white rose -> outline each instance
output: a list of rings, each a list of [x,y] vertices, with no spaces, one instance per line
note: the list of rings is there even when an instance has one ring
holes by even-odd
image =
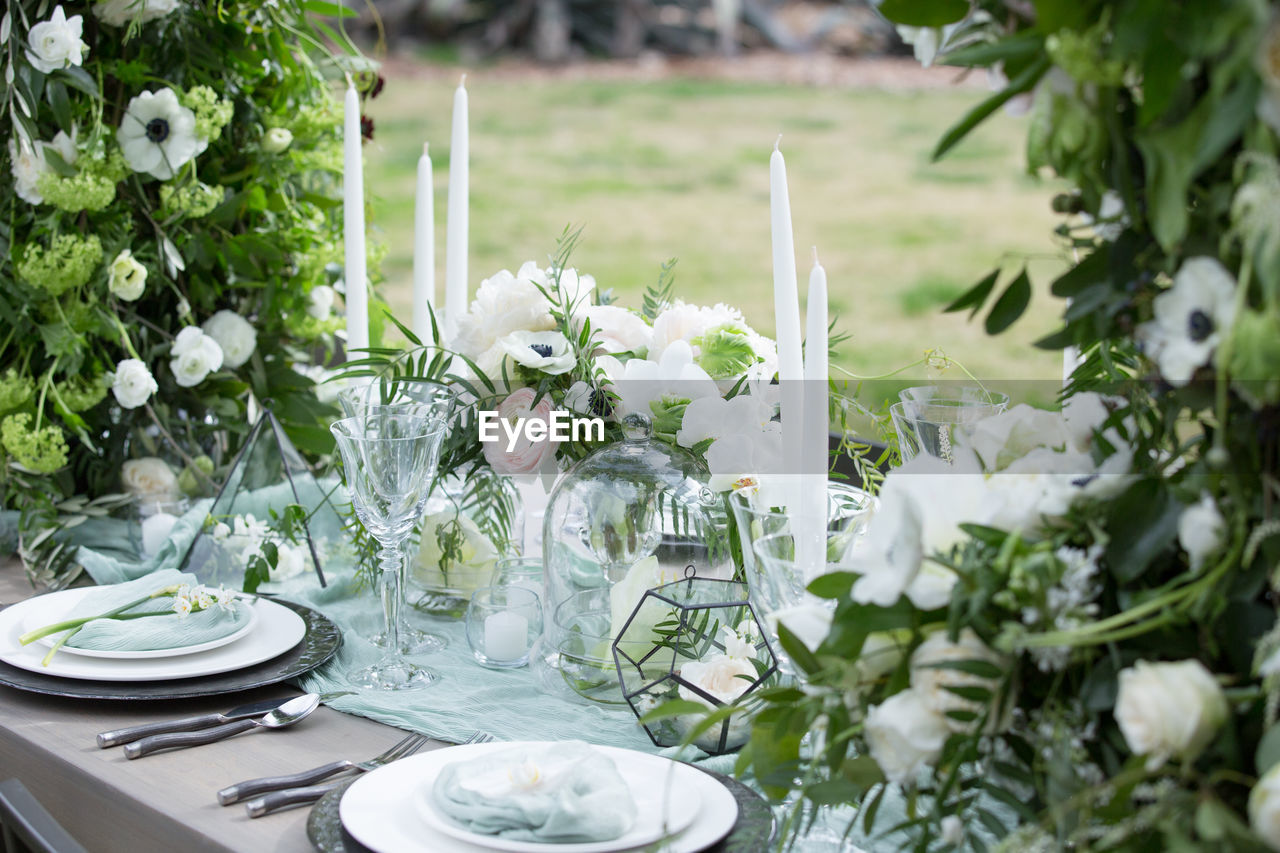
[[[594,338],[598,344],[598,351],[613,354],[624,352],[645,352],[649,349],[653,334],[653,330],[642,317],[627,309],[612,305],[591,305],[583,309],[574,319],[584,318],[590,323]],[[580,329],[582,324],[578,323],[575,328]]]
[[[723,704],[730,704],[738,698],[754,683],[758,676],[755,666],[748,660],[727,655],[716,655],[706,661],[691,661],[683,664],[679,671],[680,677],[716,699]],[[714,707],[713,703],[686,686],[680,684],[679,691],[680,698]]]
[[[135,259],[129,249],[123,249],[112,262],[109,269],[109,288],[111,293],[125,301],[134,301],[143,294],[148,273],[147,269]]]
[[[78,14],[67,19],[61,5],[55,7],[50,19],[32,26],[29,35],[29,49],[27,56],[32,65],[45,74],[72,66],[81,66],[83,55],[90,48],[82,39],[83,18]]]
[[[1203,566],[1206,559],[1220,549],[1225,539],[1226,524],[1211,495],[1205,492],[1199,501],[1185,508],[1180,515],[1178,525],[1178,536],[1180,544],[1188,553],[1192,570],[1198,570]]]
[[[1248,804],[1248,812],[1251,828],[1272,850],[1280,851],[1280,764],[1271,767],[1258,781],[1250,793]]]
[[[158,390],[158,386],[146,365],[140,359],[125,359],[116,365],[112,385],[112,393],[119,404],[125,408],[136,408],[146,403],[150,396]]]
[[[172,357],[170,366],[178,385],[185,387],[193,387],[203,381],[209,373],[221,367],[224,353],[218,344],[198,327],[191,326],[185,328],[180,332],[171,348]]]
[[[1135,754],[1147,756],[1146,766],[1149,771],[1155,771],[1173,756],[1192,761],[1211,740],[1227,716],[1228,710],[1226,698],[1214,677],[1197,659],[1169,663],[1151,663],[1141,661],[1119,673],[1119,691],[1114,710],[1115,718],[1129,747]]]
[[[127,25],[136,18],[143,23],[163,17],[177,8],[180,0],[105,0],[93,5],[93,15],[108,25],[122,27]]]
[[[256,332],[252,325],[237,313],[225,309],[217,312],[202,324],[203,333],[213,339],[221,349],[223,356],[222,365],[235,370],[247,362],[256,347]]]
[[[177,499],[180,494],[177,479],[170,467],[162,459],[155,457],[144,457],[124,462],[121,471],[121,483],[124,490],[144,502],[169,502]]]
[[[558,375],[569,372],[576,365],[576,357],[569,341],[561,332],[551,331],[536,332],[516,331],[505,336],[498,342],[504,352],[519,364],[552,375]]]
[[[947,636],[946,631],[936,632],[926,639],[911,655],[910,685],[930,708],[942,716],[952,731],[971,731],[973,723],[946,716],[948,711],[959,711],[980,714],[985,710],[982,703],[962,698],[947,688],[983,688],[991,692],[993,701],[997,699],[1001,679],[984,677],[937,665],[965,661],[979,661],[991,664],[1003,671],[1009,668],[1009,660],[986,645],[971,629],[964,628],[954,644]],[[994,708],[986,728],[988,732],[996,730],[1001,723]]]
[[[921,770],[935,764],[950,733],[945,719],[931,709],[916,690],[909,688],[891,696],[881,704],[869,707],[864,726],[864,731],[871,755],[890,782],[901,785],[912,785]]]
[[[287,128],[277,127],[268,130],[264,136],[262,144],[262,148],[266,153],[275,154],[285,151],[291,144],[293,140],[293,135]]]
[[[329,317],[336,297],[334,289],[327,285],[318,285],[313,287],[309,295],[310,300],[307,312],[310,316],[318,320],[324,320]]]

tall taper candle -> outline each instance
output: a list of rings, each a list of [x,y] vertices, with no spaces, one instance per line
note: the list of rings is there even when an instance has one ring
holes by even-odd
[[[436,308],[435,277],[434,213],[433,171],[427,143],[423,144],[423,152],[418,161],[417,184],[415,203],[413,267],[413,300],[412,329],[419,339],[425,342],[433,341],[432,333],[431,310]]]
[[[468,237],[469,155],[468,100],[464,74],[455,93],[451,134],[446,244],[445,279],[445,302],[446,325],[451,331],[455,330],[457,321],[467,310],[468,298]]]
[[[813,252],[814,264],[809,281],[804,349],[803,436],[801,450],[801,478],[800,513],[796,521],[796,556],[806,582],[826,571],[825,536],[827,507],[828,397],[828,303],[826,274],[818,259],[815,246]]]
[[[344,247],[345,253],[344,276],[348,351],[369,347],[368,306],[362,156],[362,142],[360,100],[353,81],[349,80],[344,102],[344,174],[343,179]],[[353,357],[363,357],[364,353],[356,353]]]
[[[785,164],[777,142],[770,161],[770,200],[776,334],[779,370],[783,448],[781,472],[791,476],[800,472],[799,452],[802,439],[802,394],[803,362],[801,348],[801,331],[793,233]]]
[[[829,378],[828,351],[828,299],[826,274],[818,259],[816,245],[813,249],[814,265],[811,272],[807,300],[806,329],[803,370],[806,383],[813,383],[812,387],[806,389],[808,393],[820,396],[823,404],[824,416],[826,411],[827,385]],[[825,421],[822,425],[822,437],[825,442],[827,427]]]

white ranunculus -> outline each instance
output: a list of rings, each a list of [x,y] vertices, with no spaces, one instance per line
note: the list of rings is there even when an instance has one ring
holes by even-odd
[[[1250,792],[1248,803],[1248,814],[1251,828],[1272,850],[1280,851],[1280,763],[1273,766],[1264,773]]]
[[[309,304],[307,310],[308,315],[318,320],[324,320],[329,318],[336,298],[336,294],[333,288],[328,285],[318,285],[313,287],[309,295]]]
[[[177,384],[183,387],[193,387],[203,381],[210,372],[218,370],[222,366],[224,355],[222,349],[215,340],[207,335],[198,327],[191,326],[183,329],[176,338],[171,348],[171,360],[170,365]]]
[[[648,352],[654,331],[643,318],[628,309],[612,305],[588,305],[575,315],[575,321],[585,318],[590,323],[599,352],[614,354],[625,352],[639,353]],[[580,330],[581,322],[575,322],[575,331]]]
[[[285,151],[291,144],[293,140],[293,135],[287,128],[279,127],[268,129],[264,136],[262,144],[262,148],[266,153],[275,154]]]
[[[154,392],[158,391],[158,386],[146,365],[140,359],[125,359],[117,364],[112,381],[112,392],[116,400],[122,407],[131,409],[143,406]]]
[[[987,646],[972,629],[964,628],[954,643],[949,639],[945,630],[931,634],[911,655],[910,684],[932,710],[942,715],[951,731],[972,731],[973,723],[946,717],[948,711],[965,711],[981,714],[986,707],[981,703],[962,698],[947,688],[984,688],[991,692],[994,701],[1000,685],[1000,678],[987,678],[938,665],[963,661],[979,661],[991,664],[1003,671],[1009,669],[1010,663],[1006,657]],[[985,729],[989,732],[997,730],[1001,723],[994,709]]]
[[[204,322],[201,327],[205,335],[213,339],[221,349],[223,356],[222,365],[235,370],[248,361],[256,347],[256,331],[250,323],[234,311],[224,309],[217,312]]]
[[[131,99],[117,131],[117,141],[129,166],[136,172],[145,173],[162,180],[168,180],[174,176],[179,168],[205,149],[207,142],[196,135],[195,115],[191,110],[181,105],[173,89],[165,88],[157,92],[143,92]]]
[[[1119,672],[1119,690],[1113,714],[1132,753],[1146,756],[1147,771],[1155,771],[1172,757],[1194,760],[1215,735],[1228,714],[1227,700],[1215,678],[1197,659],[1175,662],[1150,663],[1143,660]]]
[[[168,464],[158,457],[144,457],[125,461],[121,469],[121,483],[124,491],[144,502],[168,502],[176,500],[180,495],[177,478]]]
[[[1180,544],[1188,554],[1192,571],[1198,571],[1204,564],[1206,559],[1220,549],[1225,539],[1226,523],[1211,495],[1203,493],[1199,501],[1186,507],[1180,515],[1178,525],[1178,536]]]
[[[696,686],[724,704],[730,704],[742,695],[754,682],[758,676],[755,666],[748,660],[719,653],[706,661],[690,661],[681,666],[679,673],[682,678]],[[680,684],[679,691],[680,698],[714,707],[712,703],[685,686]]]
[[[564,374],[572,370],[576,363],[576,358],[569,340],[559,331],[543,331],[539,332],[515,331],[503,337],[499,343],[505,353],[520,365],[552,375]]]
[[[138,299],[144,291],[148,272],[146,268],[135,259],[129,249],[124,249],[118,254],[109,267],[109,289],[112,294],[125,301],[133,301]]]
[[[60,5],[55,7],[49,20],[34,24],[29,33],[29,48],[27,55],[32,65],[45,74],[72,66],[80,66],[89,47],[82,39],[83,18],[77,14],[68,19]]]
[[[49,169],[40,144],[33,145],[19,134],[15,133],[8,141],[8,148],[15,191],[20,198],[31,204],[41,204],[45,200],[37,187],[38,179]]]
[[[480,283],[468,312],[458,319],[456,333],[451,344],[458,352],[475,362],[479,369],[491,378],[499,376],[502,361],[506,354],[499,341],[515,331],[551,331],[557,327],[551,313],[551,305],[537,285],[546,286],[545,274],[529,263],[521,268],[521,278],[504,269]]]
[[[910,688],[893,695],[880,704],[869,707],[864,726],[864,730],[870,753],[888,780],[899,785],[913,785],[920,772],[937,761],[948,737],[951,733],[944,718],[929,707],[918,691]]]
[[[1234,322],[1236,281],[1222,264],[1213,257],[1200,256],[1187,259],[1175,275],[1173,286],[1154,299],[1154,320],[1139,327],[1139,338],[1147,344],[1163,378],[1173,386],[1183,386],[1189,382],[1197,369],[1209,363],[1217,346]]]
[[[134,18],[144,23],[166,16],[178,7],[180,0],[102,0],[93,6],[93,15],[108,25],[120,27],[127,26]]]

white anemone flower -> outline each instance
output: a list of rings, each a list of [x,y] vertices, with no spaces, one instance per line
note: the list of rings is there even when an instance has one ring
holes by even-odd
[[[576,363],[576,357],[569,341],[562,333],[554,331],[542,331],[534,332],[519,330],[506,335],[498,342],[507,355],[521,365],[552,375],[558,375],[566,373],[572,369]]]
[[[149,174],[158,179],[167,180],[173,177],[178,169],[205,149],[207,142],[196,135],[195,113],[180,104],[174,90],[166,88],[156,92],[144,92],[132,98],[117,132],[117,141],[130,168],[137,172]]]
[[[1147,343],[1164,379],[1174,386],[1184,386],[1189,382],[1197,369],[1209,362],[1225,331],[1230,329],[1235,319],[1235,280],[1218,260],[1204,255],[1186,260],[1175,276],[1173,286],[1154,300],[1154,320],[1140,327],[1139,335]]]

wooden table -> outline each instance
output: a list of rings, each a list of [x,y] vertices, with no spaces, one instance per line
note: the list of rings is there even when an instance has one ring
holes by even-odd
[[[253,700],[298,695],[296,688],[279,685],[210,699],[149,702],[121,702],[70,700],[28,693],[0,686],[0,779],[18,777],[69,832],[93,853],[200,851],[303,853],[312,849],[304,832],[308,808],[298,808],[251,820],[242,805],[218,806],[215,791],[243,779],[297,771],[339,758],[361,760],[376,755],[404,736],[398,729],[322,707],[295,727],[277,732],[257,730],[210,745],[127,760],[119,748],[97,749],[94,736],[100,731],[193,714],[220,711]],[[17,562],[0,558],[0,605],[11,604],[33,593]]]

